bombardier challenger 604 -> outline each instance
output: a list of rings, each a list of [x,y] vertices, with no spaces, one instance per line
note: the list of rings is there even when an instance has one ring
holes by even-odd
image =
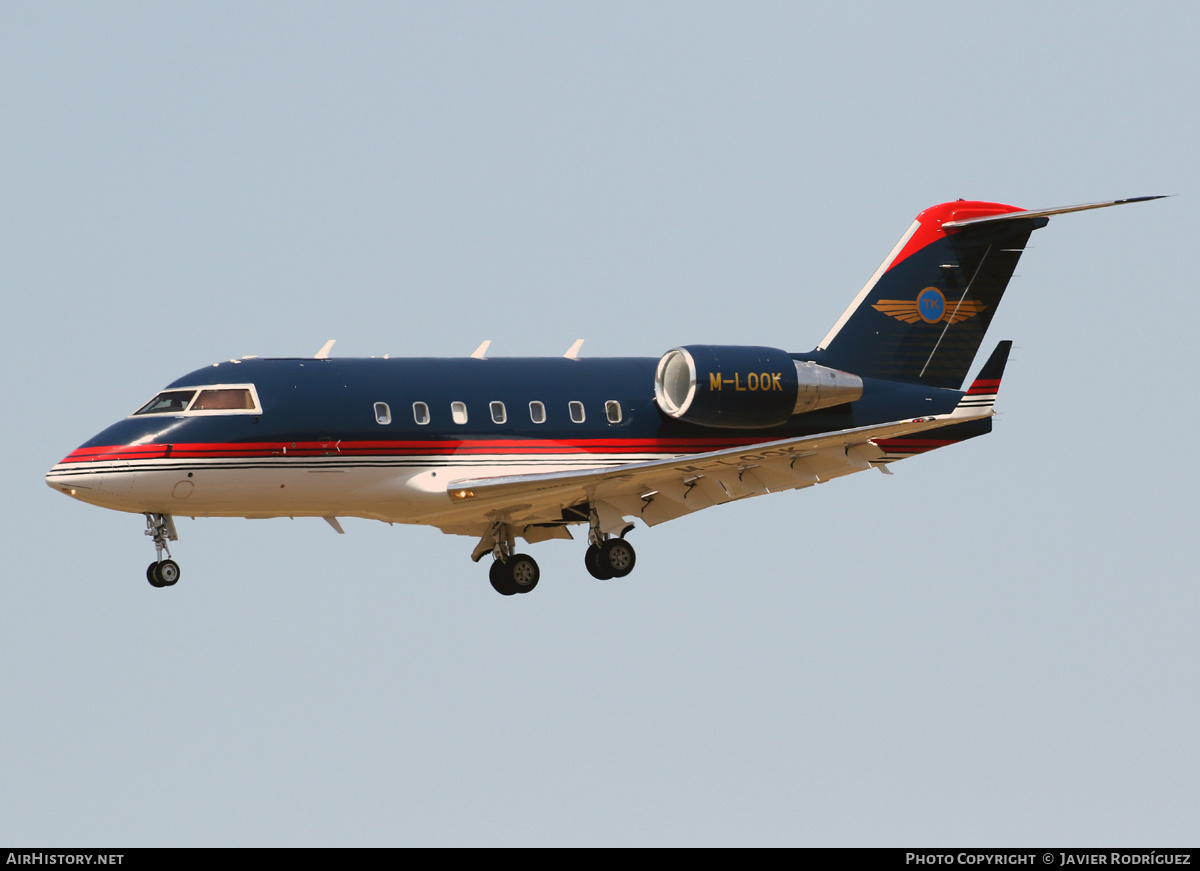
[[[627,537],[635,519],[652,526],[710,506],[782,490],[796,489],[877,467],[987,433],[1011,342],[1001,340],[972,379],[965,379],[1029,236],[1058,214],[1154,199],[1139,198],[1029,211],[998,203],[957,200],[924,210],[815,349],[805,354],[758,346],[682,345],[654,358],[581,359],[579,341],[561,358],[487,358],[487,341],[468,358],[332,358],[330,341],[314,358],[243,359],[213,364],[179,378],[144,405],[72,451],[45,476],[48,485],[76,499],[143,516],[157,552],[145,575],[154,587],[172,587],[181,575],[167,543],[177,539],[175,516],[320,517],[341,533],[340,516],[425,525],[474,539],[473,560],[491,555],[489,581],[504,596],[530,592],[541,573],[533,557],[517,551],[517,543],[572,537],[571,526],[586,528],[585,567],[597,579],[624,577],[634,568],[635,552]]]

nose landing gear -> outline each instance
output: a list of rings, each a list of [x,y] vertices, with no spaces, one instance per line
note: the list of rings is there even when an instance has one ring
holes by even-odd
[[[171,515],[145,513],[147,528],[144,534],[152,537],[156,550],[156,560],[149,565],[146,573],[147,579],[151,585],[158,588],[172,586],[177,583],[181,573],[178,564],[172,559],[162,559],[165,551],[170,558],[168,540],[173,541],[179,539]]]

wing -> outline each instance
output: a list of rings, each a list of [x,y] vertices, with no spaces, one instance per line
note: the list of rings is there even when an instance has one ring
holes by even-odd
[[[627,525],[626,516],[635,516],[652,526],[716,504],[782,490],[801,488],[888,462],[884,451],[874,441],[902,436],[992,415],[991,405],[970,407],[960,405],[954,412],[704,453],[595,469],[455,480],[446,487],[454,509],[428,521],[449,533],[476,534],[496,520],[512,525],[529,541],[552,537],[571,537],[560,529],[554,534],[549,529],[566,521],[584,522],[589,506],[596,512],[602,532],[618,532]]]

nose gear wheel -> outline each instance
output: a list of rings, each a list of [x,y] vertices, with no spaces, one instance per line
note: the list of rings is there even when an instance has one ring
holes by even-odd
[[[181,573],[179,566],[170,556],[168,542],[179,539],[171,515],[146,513],[146,526],[145,535],[152,537],[156,550],[156,560],[148,566],[146,576],[151,585],[158,588],[172,586],[177,583]],[[164,551],[169,558],[163,558]]]
[[[168,559],[161,562],[152,562],[147,569],[147,578],[150,584],[155,587],[163,587],[172,586],[177,583],[181,573],[178,565],[174,560]]]

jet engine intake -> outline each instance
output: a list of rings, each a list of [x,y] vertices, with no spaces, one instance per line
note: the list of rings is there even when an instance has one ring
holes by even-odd
[[[655,394],[657,403],[665,415],[699,425],[720,428],[768,428],[784,424],[794,415],[853,401],[862,395],[862,380],[855,375],[809,362],[796,361],[784,351],[768,347],[691,345],[672,349],[660,359],[655,375]]]

